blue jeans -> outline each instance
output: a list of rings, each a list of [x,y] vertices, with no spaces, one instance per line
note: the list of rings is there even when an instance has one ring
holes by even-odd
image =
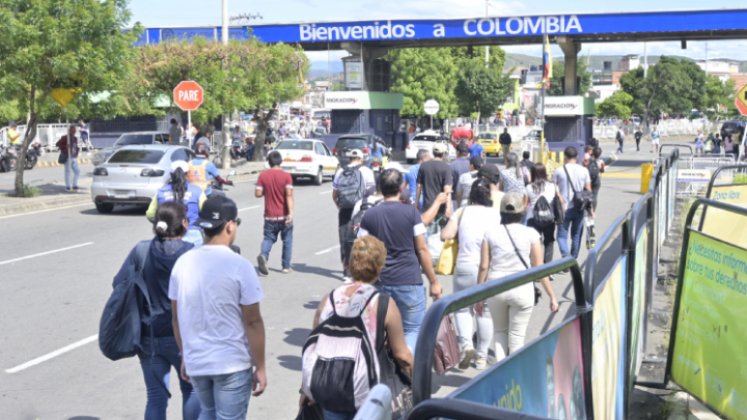
[[[355,413],[351,414],[345,413],[339,413],[326,410],[323,409],[323,414],[324,420],[353,420],[355,416]]]
[[[64,172],[65,184],[67,189],[76,188],[78,187],[78,182],[80,174],[79,164],[76,158],[69,157],[64,166]]]
[[[252,370],[249,369],[229,374],[204,376],[193,376],[191,380],[197,392],[202,409],[199,420],[213,420],[217,419],[226,420],[242,420],[246,419],[252,387]]]
[[[579,252],[582,238],[584,222],[584,212],[576,210],[575,208],[568,208],[565,213],[564,223],[558,226],[557,239],[562,258],[569,255],[568,242],[568,233],[570,227],[571,239],[572,243],[571,244],[570,255],[577,259]]]
[[[285,221],[271,221],[265,220],[264,225],[264,238],[261,245],[261,255],[267,260],[269,260],[269,255],[272,247],[280,235],[283,243],[282,254],[282,268],[290,268],[291,264],[293,233],[293,224],[286,224]]]
[[[181,359],[175,337],[156,337],[152,339],[148,337],[142,337],[141,342],[143,350],[139,357],[147,392],[147,400],[144,418],[148,420],[165,420],[169,397],[168,393],[169,377],[172,366],[176,369],[182,395],[182,417],[186,420],[196,420],[200,413],[200,405],[196,394],[191,384],[182,380],[179,374],[181,363]],[[155,353],[151,357],[151,352]]]
[[[377,288],[381,291],[387,292],[394,300],[401,314],[402,321],[406,343],[414,355],[418,335],[425,315],[426,299],[425,288],[421,285],[385,285],[377,284]]]

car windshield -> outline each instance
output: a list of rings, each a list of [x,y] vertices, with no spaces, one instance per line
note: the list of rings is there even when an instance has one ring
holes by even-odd
[[[308,141],[283,141],[278,144],[277,149],[288,150],[312,150],[313,146],[312,142]]]
[[[119,150],[112,155],[108,161],[108,163],[119,163],[142,164],[155,164],[159,162],[163,156],[165,152],[160,150]]]
[[[485,139],[492,140],[497,138],[496,134],[494,133],[482,133],[477,137],[480,139]]]
[[[138,145],[153,144],[153,136],[150,134],[124,134],[116,141],[116,145],[120,146],[131,145]]]
[[[413,138],[413,141],[427,141],[434,142],[441,139],[438,136],[434,135],[418,135]]]
[[[363,138],[342,138],[337,141],[336,146],[337,150],[356,149],[362,149],[367,147],[367,141]]]

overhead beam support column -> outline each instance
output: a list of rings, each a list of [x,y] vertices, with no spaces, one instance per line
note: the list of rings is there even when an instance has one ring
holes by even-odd
[[[373,48],[369,47],[364,47],[364,43],[355,43],[345,42],[341,44],[342,48],[353,56],[361,59],[364,85],[362,90],[369,90],[374,86],[373,77],[373,64],[374,60],[385,56],[389,50],[388,48],[377,47]]]
[[[581,43],[575,41],[565,36],[558,36],[557,42],[564,54],[564,89],[565,95],[571,96],[579,94],[579,88],[577,80],[578,64],[578,54],[581,49]]]

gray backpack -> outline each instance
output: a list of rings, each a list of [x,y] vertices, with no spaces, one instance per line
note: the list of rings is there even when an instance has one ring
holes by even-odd
[[[363,177],[359,166],[349,166],[344,168],[338,179],[337,186],[337,203],[340,209],[352,209],[358,201],[362,200],[365,194],[365,187]]]

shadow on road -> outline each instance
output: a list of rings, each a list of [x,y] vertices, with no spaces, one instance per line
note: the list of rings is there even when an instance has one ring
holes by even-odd
[[[320,301],[316,300],[313,300],[308,302],[303,305],[304,308],[309,309],[315,310],[318,308]]]
[[[293,265],[293,270],[298,273],[303,274],[311,274],[335,279],[342,280],[341,272],[337,270],[332,270],[327,268],[310,266],[306,264],[298,263]]]
[[[302,360],[300,356],[282,355],[284,356],[278,356],[277,359],[281,367],[291,370],[298,371],[302,371]]]
[[[305,342],[311,331],[310,329],[304,328],[295,328],[290,330],[285,331],[286,337],[283,339],[286,343],[297,346],[302,347]]]
[[[137,216],[143,218],[144,223],[149,223],[144,215],[147,208],[141,205],[115,205],[114,210],[110,213],[100,213],[94,206],[93,202],[91,202],[91,208],[81,211],[80,214],[87,215],[112,216]]]

